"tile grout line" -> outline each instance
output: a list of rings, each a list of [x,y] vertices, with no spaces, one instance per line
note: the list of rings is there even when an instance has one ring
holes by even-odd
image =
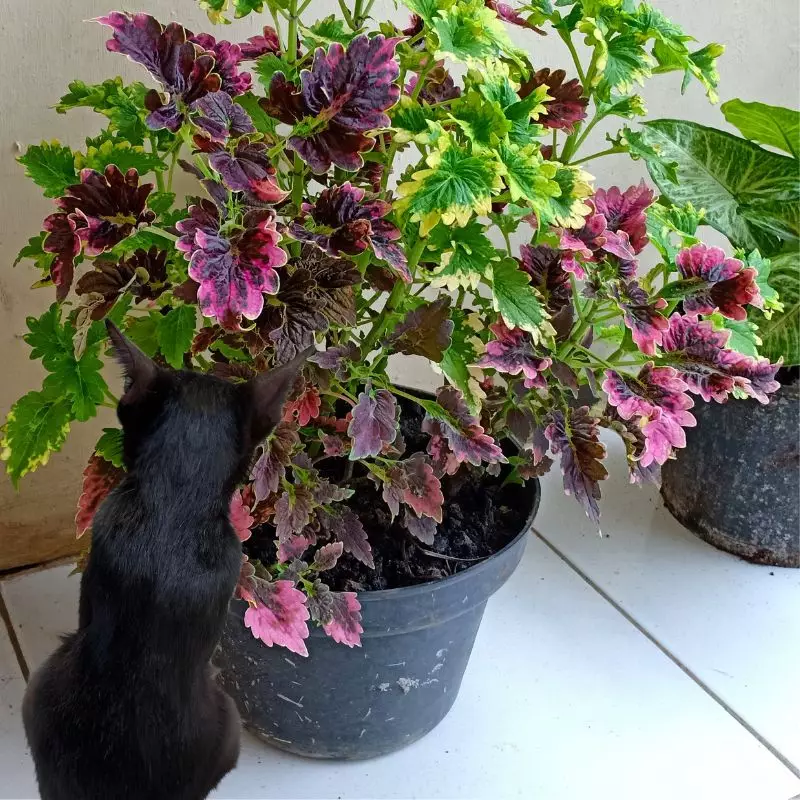
[[[718,694],[652,634],[575,563],[546,538],[535,526],[530,529],[538,539],[622,616],[641,634],[656,647],[676,666],[696,684],[713,700],[719,705],[796,777],[800,778],[800,769],[755,729]]]
[[[2,585],[0,585],[0,618],[5,627],[19,667],[26,684],[29,681],[30,671],[19,640],[12,622],[11,617],[2,592]]]

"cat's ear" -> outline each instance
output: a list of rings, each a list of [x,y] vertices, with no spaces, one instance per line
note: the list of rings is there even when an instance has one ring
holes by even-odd
[[[260,442],[275,428],[281,418],[283,406],[302,368],[309,357],[316,351],[310,347],[288,362],[267,372],[260,374],[242,386],[242,390],[246,392],[250,406],[251,432],[252,442]]]
[[[120,403],[130,403],[143,396],[153,383],[158,373],[159,367],[134,344],[124,336],[114,323],[106,318],[105,324],[114,349],[115,356],[123,369],[125,380],[125,393],[121,399]]]

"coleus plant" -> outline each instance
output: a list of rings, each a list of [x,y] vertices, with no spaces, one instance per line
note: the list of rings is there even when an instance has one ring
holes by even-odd
[[[53,141],[29,147],[20,161],[56,207],[18,257],[31,261],[57,299],[40,318],[30,318],[25,339],[48,373],[41,390],[28,393],[11,408],[3,432],[3,457],[13,482],[42,464],[63,444],[71,425],[116,402],[100,372],[106,344],[101,319],[112,318],[148,354],[175,368],[192,368],[237,382],[285,361],[313,344],[317,349],[288,402],[283,420],[261,446],[249,480],[232,498],[231,521],[244,542],[255,525],[271,524],[278,544],[276,564],[244,560],[237,595],[248,603],[244,623],[262,640],[305,655],[309,619],[346,646],[359,645],[360,613],[355,593],[331,591],[324,576],[345,553],[373,567],[369,536],[349,503],[353,466],[371,477],[409,536],[430,546],[445,512],[442,477],[476,469],[520,482],[542,474],[558,459],[565,488],[597,522],[605,453],[599,429],[611,428],[625,441],[632,482],[657,481],[660,466],[683,444],[696,399],[767,398],[777,387],[774,363],[732,350],[729,328],[769,301],[758,252],[736,257],[696,240],[701,211],[658,201],[647,186],[596,188],[583,165],[608,151],[647,159],[672,175],[676,166],[632,124],[646,113],[635,87],[653,74],[678,70],[715,98],[717,44],[692,49],[692,38],[650,5],[622,0],[536,1],[517,7],[481,0],[407,0],[412,17],[399,25],[370,18],[371,1],[340,2],[340,13],[310,24],[301,18],[308,0],[202,0],[213,22],[268,8],[275,25],[239,44],[140,14],[114,12],[97,20],[110,34],[106,48],[143,66],[148,83],[72,83],[56,109],[92,108],[104,118],[104,127],[80,152]],[[78,535],[89,529],[95,508],[123,473],[120,431],[106,428],[87,467],[77,519]],[[390,355],[422,355],[442,374],[443,385],[434,400],[393,384],[386,370]],[[508,26],[562,38],[574,62],[574,74],[544,66],[512,42]],[[423,407],[427,450],[407,453],[399,432],[400,398]],[[606,152],[580,155],[588,133],[600,120],[617,117],[622,128]],[[326,457],[348,464],[337,483],[319,467]],[[177,197],[175,178],[182,171],[197,182],[189,197]],[[639,261],[650,242],[660,258],[649,271]],[[596,400],[590,407],[575,400],[586,385]],[[590,48],[588,65],[577,57],[579,39]],[[516,441],[515,455],[504,455],[503,438]],[[410,165],[397,174],[400,153]]]

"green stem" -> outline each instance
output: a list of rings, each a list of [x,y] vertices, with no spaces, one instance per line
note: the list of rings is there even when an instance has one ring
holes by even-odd
[[[617,369],[614,365],[603,359],[592,351],[580,345],[576,344],[573,348],[608,369]]]
[[[176,242],[179,237],[166,231],[156,226],[147,226],[146,230],[154,235],[159,236],[172,242]]]
[[[607,155],[623,153],[626,152],[625,148],[615,146],[589,155],[571,162],[574,165],[578,165]]]
[[[164,177],[161,171],[157,170],[155,171],[157,188],[160,193],[165,191]],[[158,148],[155,134],[149,134],[149,141],[153,155],[158,156]]]
[[[552,132],[552,150],[551,159],[556,161],[558,157],[557,154],[557,129],[554,128]]]
[[[508,255],[513,258],[512,248],[510,240],[509,234],[506,230],[501,228],[501,233],[503,237],[506,247]]]
[[[597,111],[593,117],[586,126],[581,134],[575,142],[573,153],[577,152],[583,144],[591,131],[604,117]]]
[[[569,51],[579,78],[582,84],[585,85],[585,75],[573,42],[572,43],[571,33],[562,28],[557,28],[559,35],[566,45]]]
[[[168,173],[167,186],[167,191],[172,192],[172,187],[175,168],[180,154],[181,145],[180,141],[177,146],[173,150]]]
[[[339,7],[348,25],[351,29],[355,31],[356,29],[353,19],[344,1],[345,0],[338,0]]]

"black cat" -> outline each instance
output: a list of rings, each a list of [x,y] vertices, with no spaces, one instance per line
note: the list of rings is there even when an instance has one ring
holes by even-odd
[[[126,477],[103,503],[94,518],[90,557],[81,582],[79,626],[33,676],[24,698],[23,717],[43,800],[201,800],[236,765],[239,750],[240,722],[234,703],[214,682],[210,658],[219,638],[240,568],[241,546],[227,516],[233,490],[246,471],[256,446],[279,422],[283,403],[307,354],[239,386],[207,375],[161,369],[108,323],[109,334],[126,376],[125,392],[117,409],[123,430]]]

